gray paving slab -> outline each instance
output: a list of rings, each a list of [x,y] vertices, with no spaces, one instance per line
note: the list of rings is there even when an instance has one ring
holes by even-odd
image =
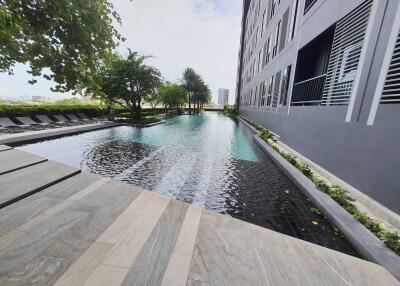
[[[6,151],[0,152],[0,175],[1,175],[21,169],[27,167],[40,163],[47,161],[47,159],[29,153],[14,149]]]
[[[183,219],[187,211],[188,205],[175,201],[170,201],[170,202],[163,214],[160,218],[152,233],[146,242],[139,256],[131,268],[122,284],[123,286],[134,285],[161,285],[162,280],[177,239],[182,226]]]
[[[78,259],[110,225],[139,194],[128,187],[117,187],[113,181],[100,187],[87,196],[77,201],[64,210],[17,240],[0,252],[0,285],[29,285],[36,279],[40,280],[40,285],[52,285],[66,270],[72,263]],[[43,238],[46,231],[53,232],[49,237]],[[24,248],[22,252],[15,249]]]
[[[43,255],[44,251],[69,229],[83,219],[87,214],[83,212],[75,211],[65,211],[53,217],[45,224],[35,229],[28,235],[24,236],[0,251],[0,285],[51,285],[56,278],[57,273],[64,271],[71,262],[58,257]]]
[[[59,199],[63,199],[67,198],[94,183],[102,178],[96,175],[84,172],[68,179],[50,187],[40,192],[40,196],[45,196],[51,198]]]
[[[45,162],[39,164],[6,174],[0,176],[0,209],[8,205],[44,189],[61,181],[78,174],[80,170],[55,162]]]
[[[13,148],[5,145],[0,145],[0,152],[10,150]]]
[[[51,208],[78,192],[84,189],[100,179],[98,176],[87,173],[82,173],[65,180],[40,192],[34,194],[24,199],[14,203],[0,210],[0,237],[10,231],[13,230],[30,221],[34,218],[44,213]]]

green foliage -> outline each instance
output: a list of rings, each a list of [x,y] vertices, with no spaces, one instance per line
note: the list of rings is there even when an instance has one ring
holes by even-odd
[[[79,113],[83,112],[90,116],[97,116],[101,115],[103,111],[98,105],[90,104],[71,105],[51,104],[40,104],[36,105],[30,104],[12,104],[8,105],[0,105],[0,117],[13,116],[28,116],[46,114],[58,114]]]
[[[380,233],[380,238],[387,246],[393,250],[399,255],[400,255],[400,233],[396,231],[392,231],[384,230]]]
[[[311,179],[313,178],[313,174],[311,169],[307,164],[301,163],[303,164],[298,164],[297,168],[307,177]]]
[[[145,61],[148,57],[140,55],[138,53],[128,50],[128,56],[125,58],[116,54],[111,55],[104,64],[96,75],[94,81],[96,84],[89,87],[89,91],[94,92],[96,96],[110,105],[118,103],[127,109],[132,114],[132,119],[141,120],[141,104],[148,95],[156,93],[162,82],[159,70],[151,66],[145,64]]]
[[[29,72],[33,77],[30,83],[36,83],[35,77],[41,76],[56,83],[52,91],[64,92],[78,89],[87,84],[91,81],[91,76],[97,68],[101,60],[117,46],[119,41],[124,40],[114,27],[112,22],[121,23],[120,18],[109,0],[76,0],[72,1],[62,0],[42,0],[32,1],[10,0],[0,0],[0,72],[7,72],[12,75],[15,63],[21,63],[29,65]]]
[[[159,92],[160,96],[160,101],[167,109],[171,110],[175,109],[175,110],[183,108],[187,102],[187,97],[186,90],[181,86],[177,84],[167,82],[160,88]]]
[[[231,117],[237,117],[239,115],[239,111],[235,108],[231,107],[227,105],[225,105],[223,109],[224,114]]]
[[[56,101],[55,104],[60,105],[78,105],[82,104],[81,100],[78,100],[80,99],[74,97],[74,98],[65,99]]]
[[[330,186],[326,184],[326,182],[322,180],[318,179],[317,178],[314,182],[317,188],[321,191],[325,193],[329,193],[330,189]]]
[[[211,92],[208,86],[204,81],[201,76],[197,73],[191,68],[186,68],[182,76],[182,85],[185,89],[187,93],[187,101],[189,105],[189,115],[191,112],[192,102],[194,105],[194,111],[198,113],[203,108],[204,104],[208,103],[212,100]]]
[[[271,133],[267,130],[263,130],[262,132],[261,130],[260,137],[265,141],[269,141],[267,140],[272,138],[272,137]]]
[[[390,230],[386,229],[378,222],[370,217],[365,213],[360,211],[354,204],[354,199],[350,197],[347,191],[338,186],[330,186],[323,180],[316,177],[310,167],[303,163],[298,163],[295,156],[283,151],[275,144],[264,135],[262,134],[267,134],[268,130],[262,128],[261,130],[260,137],[275,150],[312,181],[319,190],[327,194],[363,225],[385,243],[385,245],[399,255],[400,255],[400,233],[396,230]],[[243,119],[257,129],[259,125],[244,118]],[[320,212],[316,208],[313,208],[309,211],[316,213]],[[339,231],[335,231],[337,235],[341,235]]]

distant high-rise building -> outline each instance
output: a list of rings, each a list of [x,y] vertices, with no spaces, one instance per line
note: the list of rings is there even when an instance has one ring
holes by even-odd
[[[218,91],[218,104],[221,105],[228,105],[229,103],[229,90],[224,88],[220,88]]]

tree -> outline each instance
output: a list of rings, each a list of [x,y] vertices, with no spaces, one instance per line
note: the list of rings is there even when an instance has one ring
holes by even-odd
[[[191,68],[186,68],[184,72],[183,73],[182,83],[187,92],[188,101],[189,109],[189,114],[191,114],[191,104],[192,98],[196,90],[197,82],[200,78],[198,74]]]
[[[98,67],[102,59],[116,47],[123,38],[113,26],[113,20],[121,24],[121,20],[109,0],[4,0],[0,0],[0,72],[13,73],[13,68],[16,63],[21,63],[29,65],[28,73],[34,78],[28,82],[32,84],[36,83],[35,77],[42,76],[46,79],[55,81],[56,85],[52,90],[59,92],[75,91],[80,88],[87,85],[91,80],[91,75]]]
[[[161,102],[160,93],[157,91],[154,92],[146,95],[144,99],[149,105],[150,103],[150,105],[152,109],[154,114],[156,114],[156,110],[155,109],[157,105]]]
[[[185,89],[180,85],[172,83],[166,82],[160,89],[160,99],[165,108],[169,110],[170,111],[174,109],[180,109],[184,107],[184,106],[187,102],[187,93]]]
[[[141,120],[141,104],[148,95],[156,93],[162,82],[159,70],[151,66],[146,65],[145,61],[148,57],[140,55],[129,50],[126,58],[116,54],[110,56],[100,69],[98,73],[94,78],[95,85],[91,85],[87,90],[94,93],[99,97],[110,104],[117,103],[125,107],[131,114],[132,119],[137,120]]]

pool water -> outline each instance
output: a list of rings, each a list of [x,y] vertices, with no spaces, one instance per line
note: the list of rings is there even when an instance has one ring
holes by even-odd
[[[164,124],[148,128],[139,128],[124,126],[70,136],[23,146],[20,149],[109,178],[120,181],[203,207],[301,239],[356,256],[356,252],[335,230],[325,218],[315,210],[313,205],[288,178],[262,151],[253,141],[251,131],[241,123],[218,112],[207,112],[194,116],[178,116],[167,119]]]

